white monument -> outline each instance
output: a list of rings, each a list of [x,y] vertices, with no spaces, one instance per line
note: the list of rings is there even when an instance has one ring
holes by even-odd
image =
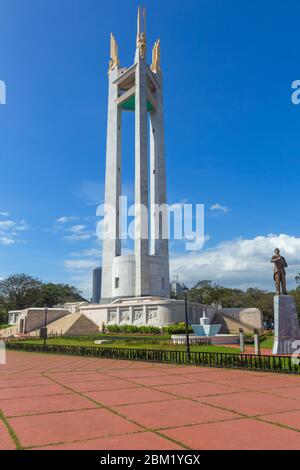
[[[169,298],[170,294],[169,275],[169,257],[168,240],[162,238],[162,216],[156,224],[154,205],[166,204],[166,180],[164,144],[163,101],[162,76],[160,65],[160,40],[154,44],[152,64],[148,66],[146,59],[146,15],[144,9],[139,8],[136,50],[134,64],[128,68],[121,67],[119,62],[118,47],[115,38],[111,34],[111,59],[109,67],[109,90],[105,194],[105,204],[115,208],[105,216],[105,228],[110,228],[113,238],[104,237],[102,264],[102,303],[107,303],[119,298],[154,296]],[[126,160],[121,157],[122,116],[123,112],[135,112],[135,243],[133,255],[123,255],[121,248],[121,229],[119,221],[120,207],[120,197],[122,193],[122,164],[126,165]],[[150,143],[150,159],[147,151]],[[148,219],[148,209],[150,214],[150,225]],[[150,168],[150,186],[148,180]],[[146,211],[139,208],[140,204]]]

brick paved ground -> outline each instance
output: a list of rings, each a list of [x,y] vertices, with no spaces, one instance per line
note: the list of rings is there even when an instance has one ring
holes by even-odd
[[[300,449],[300,377],[242,371],[109,360],[15,352],[8,352],[8,365],[0,367],[0,450],[20,448],[45,449],[141,449],[145,450],[186,449]]]

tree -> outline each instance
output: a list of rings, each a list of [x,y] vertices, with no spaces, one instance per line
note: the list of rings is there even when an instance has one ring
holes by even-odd
[[[0,312],[3,311],[6,315],[9,310],[21,310],[32,307],[52,307],[58,304],[63,304],[68,302],[85,301],[80,292],[76,287],[65,284],[59,284],[51,283],[43,284],[40,280],[24,274],[19,274],[11,276],[0,282]]]
[[[5,309],[6,308],[4,308],[0,306],[0,325],[6,325],[8,322],[8,315]]]
[[[42,284],[40,280],[24,274],[20,274],[18,275],[13,275],[4,280],[0,281],[0,304],[6,311],[11,310],[21,310],[33,306],[40,295]]]
[[[65,284],[59,284],[50,283],[42,285],[40,296],[38,300],[38,306],[43,308],[46,304],[48,307],[52,307],[58,304],[63,304],[67,302],[75,302],[79,301],[80,302],[85,300],[81,295],[80,291],[76,288],[72,286]]]
[[[217,304],[221,304],[223,308],[234,308],[251,307],[260,309],[265,320],[272,320],[273,316],[273,300],[274,294],[255,288],[249,288],[246,292],[239,289],[227,288],[217,284],[212,281],[204,280],[196,283],[194,287],[188,292],[188,298],[192,301],[205,303],[209,305],[213,303]],[[299,301],[300,299],[300,287],[299,289]]]

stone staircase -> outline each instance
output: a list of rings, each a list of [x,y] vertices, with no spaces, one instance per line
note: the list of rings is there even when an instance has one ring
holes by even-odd
[[[221,324],[222,326],[220,332],[220,334],[238,334],[240,329],[243,329],[244,333],[249,334],[253,334],[254,332],[254,327],[246,323],[234,318],[229,315],[225,314],[216,313],[213,319],[212,324]]]
[[[15,326],[13,326],[0,330],[0,338],[6,338],[12,336],[16,336],[18,333],[18,328],[15,324]]]

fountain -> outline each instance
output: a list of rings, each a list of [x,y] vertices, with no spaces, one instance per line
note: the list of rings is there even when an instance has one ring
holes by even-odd
[[[191,325],[194,332],[196,336],[201,337],[213,337],[217,335],[218,335],[222,325],[220,324],[210,324],[207,315],[206,311],[203,311],[203,316],[200,320],[200,324],[193,324]]]
[[[191,344],[199,344],[199,340],[209,340],[212,344],[216,345],[229,344],[238,344],[239,340],[239,336],[235,334],[219,334],[222,326],[221,324],[211,324],[206,312],[207,311],[203,311],[203,316],[200,320],[199,324],[191,324],[194,334],[189,334]],[[185,333],[180,335],[172,335],[171,338],[174,344],[186,344],[186,337]]]

